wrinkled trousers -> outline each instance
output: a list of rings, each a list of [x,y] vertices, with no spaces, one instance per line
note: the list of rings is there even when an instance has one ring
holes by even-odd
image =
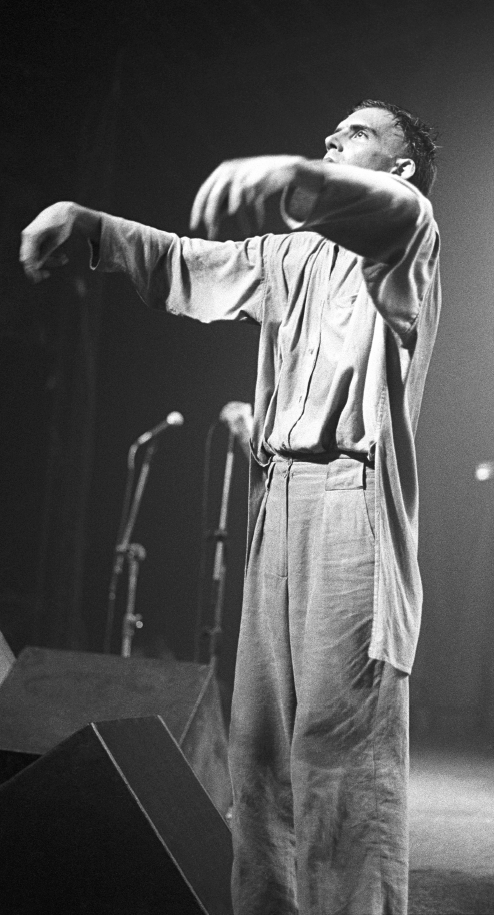
[[[374,471],[358,460],[341,456],[325,465],[276,458],[267,471],[266,489],[247,564],[230,731],[230,764],[234,797],[232,826],[234,850],[232,888],[234,915],[405,915],[407,906],[408,854],[407,803],[408,759],[408,677],[386,663],[368,658],[372,619],[374,578]]]

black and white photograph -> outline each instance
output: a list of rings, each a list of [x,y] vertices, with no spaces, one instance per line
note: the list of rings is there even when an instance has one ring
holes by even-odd
[[[150,0],[68,4],[19,0],[2,13],[0,188],[0,913],[10,915],[493,915],[494,904],[494,6],[486,0]]]

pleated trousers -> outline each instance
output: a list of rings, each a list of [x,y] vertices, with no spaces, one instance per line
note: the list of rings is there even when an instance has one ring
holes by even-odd
[[[386,663],[368,658],[372,622],[374,578],[374,471],[363,461],[341,455],[325,464],[275,458],[267,469],[265,493],[248,559],[232,710],[230,765],[234,794],[233,821],[234,863],[232,885],[234,915],[405,915],[407,907],[408,849],[407,806],[408,758],[408,677]]]

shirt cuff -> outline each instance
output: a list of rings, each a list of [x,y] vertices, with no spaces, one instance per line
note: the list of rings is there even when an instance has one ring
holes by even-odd
[[[125,228],[129,226],[130,221],[104,213],[101,213],[101,229],[99,242],[97,243],[90,239],[88,240],[90,251],[90,269],[106,271],[116,269],[115,265],[119,262],[120,258],[121,238],[125,236]]]
[[[101,225],[100,237],[98,242],[88,239],[90,251],[90,270],[104,269],[104,263],[107,258],[108,240],[108,228],[107,223],[111,221],[116,221],[116,217],[112,217],[106,214],[100,213]]]
[[[90,270],[96,270],[98,266],[100,258],[100,243],[97,243],[90,239],[88,239],[88,243],[90,251]]]

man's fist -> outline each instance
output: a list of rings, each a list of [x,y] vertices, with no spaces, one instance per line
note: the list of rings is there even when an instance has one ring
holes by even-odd
[[[205,224],[209,238],[217,238],[220,222],[225,215],[241,214],[248,206],[254,210],[258,229],[264,222],[266,199],[296,182],[305,161],[302,157],[281,155],[232,160],[223,163],[213,172],[201,187],[195,199],[191,214],[190,225],[193,230],[197,229],[201,221]]]
[[[58,250],[69,238],[76,231],[95,244],[99,244],[101,232],[101,213],[84,207],[72,202],[58,202],[43,210],[23,231],[20,252],[20,260],[28,277],[34,282],[38,282],[50,275],[50,269],[67,263],[67,256]]]
[[[59,202],[43,210],[23,231],[21,237],[20,260],[28,277],[35,283],[49,276],[51,268],[66,263],[67,259],[65,255],[57,250],[70,236],[74,228],[76,212],[76,205],[69,202]]]

